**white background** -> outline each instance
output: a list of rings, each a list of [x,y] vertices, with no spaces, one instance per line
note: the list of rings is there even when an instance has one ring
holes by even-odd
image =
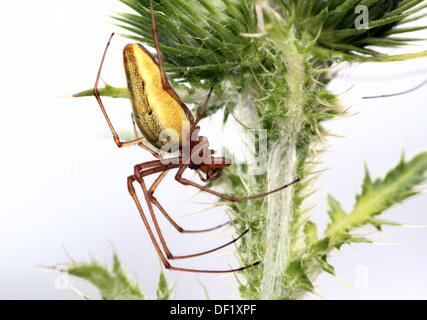
[[[161,264],[126,188],[126,177],[131,174],[134,165],[151,159],[150,155],[137,147],[118,149],[111,138],[109,130],[94,98],[56,98],[93,87],[103,50],[111,31],[122,31],[106,16],[115,11],[130,11],[116,0],[9,2],[0,12],[1,41],[0,64],[1,111],[0,126],[2,140],[0,209],[0,299],[82,299],[71,289],[58,289],[58,274],[41,270],[39,266],[54,266],[68,261],[64,247],[75,261],[90,261],[91,257],[109,265],[115,249],[130,275],[137,279],[147,296],[153,299]],[[341,202],[345,210],[351,210],[363,176],[363,160],[367,160],[372,177],[376,177],[398,161],[403,149],[409,158],[427,147],[425,87],[405,96],[375,100],[361,100],[362,96],[397,92],[414,86],[427,78],[427,58],[401,63],[355,65],[343,68],[341,78],[332,82],[331,89],[342,94],[343,102],[354,116],[327,123],[331,131],[344,137],[328,137],[328,152],[323,158],[322,168],[329,168],[318,181],[317,206],[312,211],[321,231],[327,222],[325,192],[329,192]],[[427,234],[425,228],[386,227],[383,234],[371,235],[376,241],[397,245],[358,245],[343,249],[341,257],[335,252],[332,261],[340,278],[358,290],[350,288],[329,275],[322,275],[316,283],[318,294],[329,299],[427,299]],[[189,217],[178,216],[208,206],[197,202],[207,202],[215,199],[198,196],[179,206],[174,206],[197,191],[177,184],[170,176],[159,189],[157,197],[181,225],[190,229],[214,226],[228,219],[222,207]],[[239,292],[228,282],[235,282],[233,275],[226,277],[165,271],[168,280],[175,285],[176,299],[205,299],[205,293],[199,281],[206,287],[212,299],[234,298]],[[194,253],[223,243],[228,237],[205,240],[209,235],[181,235],[164,223],[165,238],[175,254]],[[427,225],[427,198],[425,193],[389,211],[386,218],[408,224]],[[120,51],[128,40],[115,36],[106,62],[103,77],[110,85],[125,86]],[[189,261],[177,261],[176,265],[198,268],[226,268],[239,265],[231,254],[219,257],[214,254]],[[131,129],[129,101],[105,99],[105,103],[119,131]],[[216,149],[231,140],[218,123],[204,121],[202,134],[207,136]],[[99,298],[94,289],[85,282],[71,277],[69,282],[92,298]],[[426,49],[424,42],[406,51],[420,51]]]

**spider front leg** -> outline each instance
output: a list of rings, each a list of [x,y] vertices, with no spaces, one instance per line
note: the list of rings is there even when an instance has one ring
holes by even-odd
[[[194,123],[194,117],[189,109],[179,97],[168,81],[166,74],[164,70],[159,44],[156,26],[155,23],[155,18],[154,13],[153,4],[152,0],[150,0],[150,5],[152,24],[152,29],[153,39],[155,46],[157,54],[157,58],[162,81],[163,89],[168,92],[170,96],[176,100],[181,106],[186,114],[191,125]]]
[[[134,175],[128,177],[128,189],[137,207],[144,224],[155,247],[166,269],[189,272],[208,273],[223,273],[240,271],[259,264],[259,262],[236,269],[224,270],[206,270],[182,268],[171,266],[167,259],[163,254],[145,215],[135,190],[133,184],[136,180],[141,185],[143,193],[151,215],[162,246],[166,253],[166,256],[171,259],[181,259],[195,257],[216,251],[240,239],[247,231],[246,231],[237,238],[224,245],[214,249],[196,254],[176,257],[172,256],[164,241],[163,237],[154,214],[150,201],[150,197],[142,177],[155,173],[161,172],[175,168],[180,165],[172,164],[168,165],[162,165],[155,167],[153,167],[139,173],[137,177]],[[145,163],[143,167],[149,167],[155,163],[152,160],[151,164]]]
[[[142,141],[146,139],[145,138],[141,138],[126,142],[122,142],[119,137],[112,124],[108,116],[106,111],[99,94],[98,90],[98,86],[101,72],[107,51],[114,33],[110,36],[110,37],[105,49],[101,62],[100,66],[95,83],[93,91],[94,91],[94,95],[100,107],[103,114],[112,133],[115,142],[118,147],[125,147],[131,145],[142,143]]]
[[[268,192],[251,196],[243,197],[236,197],[217,192],[213,190],[198,184],[192,181],[182,177],[182,175],[189,166],[188,164],[183,164],[179,169],[175,177],[177,181],[184,185],[188,185],[192,186],[221,198],[232,202],[236,202],[249,200],[258,198],[266,196],[284,189],[300,181],[300,177],[292,182],[281,187]],[[212,163],[221,163],[225,158],[212,157]],[[219,177],[219,175],[216,176]]]

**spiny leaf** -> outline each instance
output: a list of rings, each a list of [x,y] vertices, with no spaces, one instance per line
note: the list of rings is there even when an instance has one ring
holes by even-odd
[[[294,283],[300,288],[308,292],[312,292],[314,289],[314,287],[307,274],[302,261],[303,260],[297,259],[289,263],[288,267],[286,270],[286,275],[291,278]]]
[[[399,39],[385,38],[387,39],[379,38],[369,37],[364,39],[364,43],[368,44],[385,47],[393,47],[406,45],[410,44],[407,42],[411,41],[415,41],[418,39]]]
[[[316,224],[311,221],[308,221],[305,225],[304,227],[305,241],[306,244],[309,245],[317,241],[318,240],[317,235],[317,228]]]
[[[424,0],[414,0],[410,1],[402,0],[352,0],[346,1],[327,0],[323,1],[297,1],[294,5],[296,9],[293,12],[296,24],[300,30],[307,31],[314,37],[317,37],[319,45],[327,47],[334,50],[352,54],[356,52],[366,55],[376,55],[374,51],[365,51],[367,46],[372,45],[383,47],[387,47],[392,45],[386,38],[395,27],[409,20],[417,20],[423,16],[421,15],[415,18],[414,14],[423,8],[417,5]],[[363,22],[369,24],[362,28],[355,23],[361,18],[363,18]],[[396,47],[404,45],[404,42],[396,42],[392,44]],[[406,32],[412,32],[417,30],[408,28]],[[364,11],[358,12],[357,8],[364,8]],[[376,39],[374,44],[371,39]],[[289,0],[290,4],[295,2]]]
[[[333,266],[327,262],[326,254],[321,257],[322,258],[317,257],[315,258],[315,262],[319,265],[322,270],[330,274],[335,275],[335,270]]]
[[[419,193],[414,188],[427,180],[427,151],[414,156],[410,161],[406,161],[402,155],[401,160],[397,166],[389,171],[384,178],[378,178],[374,181],[371,180],[367,168],[362,188],[362,192],[356,198],[356,204],[354,210],[345,217],[339,224],[334,223],[329,226],[326,233],[334,235],[331,237],[338,237],[339,233],[348,231],[360,226],[371,223],[372,218],[382,213],[395,204],[399,203],[412,196]],[[336,201],[331,201],[332,207],[331,212],[341,212],[337,206]],[[373,221],[378,223],[378,219]],[[339,214],[334,215],[339,217]]]
[[[352,54],[347,53],[336,50],[331,50],[317,46],[313,49],[313,53],[316,57],[318,59],[322,61],[337,61],[360,62],[387,62],[402,61],[420,58],[427,57],[427,50],[419,52],[414,53],[391,55],[380,55],[376,54],[376,56],[364,56]]]
[[[343,17],[349,13],[353,13],[355,5],[360,1],[358,0],[350,0],[348,1],[344,1],[342,5],[339,6],[329,13],[328,14],[328,18],[324,25],[325,28],[334,28],[343,18]],[[350,8],[351,9],[353,9],[353,12],[351,12]]]
[[[142,300],[146,298],[140,290],[138,284],[130,282],[117,256],[114,254],[112,270],[110,270],[105,266],[101,265],[95,261],[91,263],[78,263],[67,266],[69,274],[86,280],[96,287],[103,299],[108,300]]]
[[[107,84],[106,83],[104,88],[98,88],[98,93],[99,91],[100,96],[106,96],[114,98],[129,98],[128,89],[126,88],[119,88],[113,87]],[[89,89],[73,94],[72,97],[78,97],[93,96],[94,94],[93,89]]]
[[[398,8],[394,10],[389,12],[390,13],[385,14],[385,17],[390,16],[394,16],[399,15],[409,9],[412,8],[422,2],[424,0],[414,0],[412,1],[404,1],[400,3],[399,2]]]
[[[156,292],[157,296],[157,300],[169,300],[170,298],[170,290],[165,276],[164,275],[163,270],[161,270],[157,288]]]
[[[387,35],[390,35],[402,33],[406,33],[418,31],[427,29],[427,26],[418,26],[416,27],[412,27],[393,29],[387,32]]]
[[[331,195],[329,194],[327,197],[327,199],[329,207],[328,213],[331,220],[331,222],[328,226],[326,233],[330,233],[327,231],[333,230],[338,227],[340,223],[344,220],[347,215],[346,214],[342,208],[340,203]]]
[[[392,23],[400,21],[409,16],[410,15],[401,15],[397,16],[393,16],[386,18],[374,21],[369,23],[370,28],[374,28],[383,26],[387,25],[391,25]]]

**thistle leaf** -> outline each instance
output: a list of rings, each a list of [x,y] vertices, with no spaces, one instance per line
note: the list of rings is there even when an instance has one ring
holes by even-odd
[[[307,274],[302,260],[296,259],[290,263],[286,271],[286,275],[293,279],[295,283],[295,285],[304,290],[308,292],[313,292],[314,288],[314,287]]]
[[[331,222],[328,226],[326,234],[330,233],[327,231],[336,229],[340,224],[346,217],[347,215],[342,208],[340,203],[331,195],[327,195],[327,199],[329,207],[328,213],[331,220]]]
[[[310,221],[308,221],[305,225],[304,227],[305,241],[306,244],[309,245],[318,241],[317,234],[317,228],[316,224]]]
[[[159,278],[159,280],[156,292],[157,296],[157,300],[169,300],[171,291],[169,287],[165,276],[164,275],[163,270],[161,270]]]
[[[362,190],[360,194],[356,196],[356,204],[352,212],[344,216],[344,213],[336,200],[331,197],[327,197],[330,207],[329,213],[332,221],[325,233],[332,236],[332,242],[337,239],[342,232],[346,233],[355,228],[368,224],[372,224],[379,228],[379,224],[381,220],[374,219],[374,217],[382,213],[394,205],[403,201],[419,193],[415,188],[419,185],[427,180],[427,151],[414,156],[410,161],[405,161],[403,156],[397,166],[389,170],[384,178],[378,178],[372,182],[367,168],[365,166],[365,177],[362,186]]]
[[[99,91],[100,96],[106,96],[114,98],[127,98],[128,100],[129,96],[128,89],[126,88],[119,88],[113,87],[107,84],[106,83],[104,88],[98,88],[98,93]],[[93,96],[94,94],[93,89],[89,89],[73,94],[72,97],[78,97]]]
[[[144,300],[145,298],[138,285],[129,280],[116,254],[113,258],[113,265],[111,270],[95,261],[91,263],[80,263],[69,265],[67,266],[69,274],[86,280],[95,286],[104,300]]]

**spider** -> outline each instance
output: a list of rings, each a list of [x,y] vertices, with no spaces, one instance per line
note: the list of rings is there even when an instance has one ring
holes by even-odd
[[[207,254],[225,247],[237,241],[246,234],[248,229],[236,238],[223,245],[210,250],[194,254],[176,256],[171,253],[165,241],[153,210],[153,204],[157,207],[172,225],[181,233],[197,233],[211,231],[221,227],[228,223],[204,230],[186,230],[180,227],[167,213],[154,196],[154,192],[171,169],[178,169],[175,177],[176,181],[184,185],[194,187],[223,199],[233,202],[242,201],[263,197],[283,189],[299,181],[299,179],[281,187],[266,193],[244,197],[236,197],[220,193],[182,177],[186,169],[196,170],[200,178],[204,182],[212,181],[220,177],[224,168],[231,164],[231,160],[223,157],[214,157],[215,150],[209,149],[209,143],[206,137],[199,136],[200,127],[198,124],[203,115],[213,90],[211,86],[203,107],[195,120],[188,108],[171,86],[166,76],[162,61],[158,39],[152,0],[150,0],[150,5],[152,25],[152,33],[158,60],[140,44],[127,44],[123,51],[124,66],[126,75],[129,94],[132,106],[132,118],[135,135],[135,139],[127,142],[121,142],[106,112],[98,91],[98,85],[102,68],[107,51],[114,33],[110,37],[104,52],[94,86],[94,95],[113,135],[114,140],[118,147],[124,147],[136,144],[148,151],[158,159],[135,165],[133,174],[127,178],[127,186],[155,248],[166,269],[181,271],[205,273],[220,273],[240,271],[258,265],[259,261],[236,269],[224,270],[209,270],[191,269],[172,266],[168,260],[191,258]],[[148,222],[134,187],[135,183],[139,184],[142,189],[160,244],[157,241],[153,230]],[[161,150],[167,145],[178,151],[178,156],[165,159],[162,154],[151,149],[141,142],[147,140],[151,145]],[[146,185],[145,177],[155,174],[160,174],[149,189]],[[164,130],[176,132],[167,139],[162,138]],[[144,137],[138,139],[137,126]]]

